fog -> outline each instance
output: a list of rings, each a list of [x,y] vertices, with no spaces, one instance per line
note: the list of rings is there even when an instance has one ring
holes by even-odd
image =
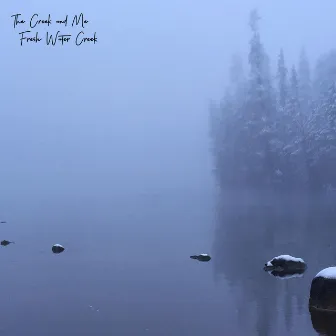
[[[270,296],[275,290],[282,293],[271,278],[263,279],[258,267],[271,257],[287,248],[305,254],[304,241],[295,246],[293,239],[300,239],[300,230],[307,227],[306,218],[310,216],[324,219],[324,206],[312,214],[305,208],[297,213],[295,205],[278,207],[279,216],[260,205],[251,206],[256,199],[252,193],[243,206],[239,195],[234,197],[235,209],[229,207],[234,195],[215,193],[218,182],[212,171],[216,165],[211,150],[209,119],[209,101],[222,99],[229,81],[232,56],[238,54],[243,57],[246,73],[251,31],[248,23],[251,10],[256,8],[261,17],[260,32],[262,42],[271,61],[272,77],[276,70],[279,49],[284,48],[287,67],[297,63],[303,46],[313,69],[320,55],[334,48],[336,2],[290,1],[211,1],[189,0],[153,1],[64,1],[18,0],[2,3],[0,12],[2,37],[0,124],[1,161],[0,168],[0,214],[18,225],[4,229],[3,233],[14,235],[13,239],[26,242],[4,258],[6,270],[11,272],[5,287],[9,293],[17,291],[13,301],[10,293],[4,299],[10,306],[6,328],[15,327],[18,335],[23,334],[15,320],[16,307],[20,305],[20,319],[27,319],[27,328],[33,329],[38,320],[32,307],[30,317],[25,317],[25,307],[36,299],[40,304],[44,297],[57,300],[58,295],[68,303],[67,309],[72,323],[68,330],[78,332],[77,323],[87,330],[116,331],[121,335],[133,335],[155,320],[154,335],[205,334],[210,328],[214,335],[229,330],[231,335],[240,335],[230,318],[244,318],[246,329],[270,335],[269,321],[276,315],[258,283],[266,283],[265,293]],[[89,38],[96,32],[99,43],[77,46],[73,43],[51,46],[44,43],[20,43],[20,32],[28,30],[27,25],[14,28],[12,15],[18,13],[28,21],[35,12],[42,19],[58,20],[83,13],[88,22],[83,30]],[[22,279],[32,270],[40,272],[40,264],[51,268],[48,257],[41,257],[30,267],[23,255],[32,255],[58,241],[67,247],[72,245],[73,250],[64,264],[60,262],[41,280],[36,274],[25,283]],[[214,242],[214,271],[188,264],[190,254],[211,251]],[[71,304],[89,304],[88,297],[109,312],[97,319],[78,312]],[[266,243],[266,248],[256,248],[251,255],[250,278],[241,280],[245,273],[235,267],[245,255],[240,245],[242,241],[251,249]],[[279,244],[273,241],[274,231],[281,226],[282,215],[289,224],[300,222],[291,239],[285,236]],[[75,36],[82,28],[52,25],[35,28],[42,35],[58,31]],[[299,301],[298,310],[303,310],[305,296],[310,283],[306,280],[304,290],[293,286],[286,293]],[[257,328],[244,311],[244,296],[258,305]],[[51,310],[36,309],[56,326],[61,317],[50,318],[56,312],[45,303]],[[207,321],[194,318],[205,306],[211,312]],[[68,272],[61,279],[62,287],[56,284],[57,270]],[[303,329],[312,331],[307,314],[303,315]],[[149,259],[133,260],[139,248]],[[240,288],[243,298],[231,291],[232,282]],[[250,217],[257,230],[249,237]],[[120,305],[111,308],[105,294]],[[161,327],[168,319],[177,329]],[[318,246],[323,249],[325,236],[320,236]],[[283,324],[289,331],[293,324],[292,320]],[[307,244],[312,247],[314,239],[308,235]],[[110,251],[110,246],[123,251],[119,254]],[[44,247],[29,246],[27,239]],[[225,280],[213,283],[222,273]],[[269,229],[268,220],[278,224]],[[84,254],[83,241],[90,247]],[[334,216],[327,211],[329,224]],[[51,292],[48,280],[57,290]],[[321,264],[315,263],[313,271],[318,270]],[[325,255],[321,252],[319,260],[323,263]],[[81,289],[76,287],[78,281],[83,281]],[[198,290],[204,285],[210,292]],[[58,307],[64,303],[59,297]]]
[[[249,11],[257,6],[262,17],[261,32],[267,51],[273,56],[284,46],[288,62],[296,60],[301,47],[305,45],[310,59],[314,59],[322,52],[332,47],[335,34],[332,29],[336,4],[330,1],[321,6],[316,3],[303,1],[274,3],[267,1],[247,1],[236,3],[228,1],[183,1],[156,2],[152,1],[114,2],[96,1],[92,3],[67,2],[17,1],[12,4],[7,2],[2,5],[1,20],[3,55],[1,66],[2,79],[1,120],[2,163],[0,172],[3,194],[59,194],[66,188],[68,193],[101,193],[115,191],[173,188],[203,189],[211,183],[211,159],[208,152],[208,100],[221,97],[225,87],[229,62],[234,52],[247,52],[249,35],[248,18]],[[89,21],[85,29],[88,35],[97,32],[98,44],[78,47],[73,45],[49,47],[42,43],[20,46],[19,28],[13,29],[12,15],[18,12],[26,18],[36,12],[42,17],[50,13],[55,20],[82,12]],[[73,35],[77,28],[60,27]],[[57,29],[55,25],[48,28],[51,33]],[[38,30],[43,34],[47,28],[42,26]]]

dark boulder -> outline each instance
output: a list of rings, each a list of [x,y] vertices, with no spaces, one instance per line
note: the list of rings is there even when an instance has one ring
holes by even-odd
[[[336,267],[331,267],[324,269],[316,275],[312,281],[310,290],[310,294],[309,305],[313,308],[321,310],[329,310],[336,311]]]
[[[56,244],[52,246],[52,252],[56,254],[58,254],[64,251],[65,249],[62,245],[58,244]]]
[[[207,254],[201,254],[197,255],[193,255],[189,257],[192,259],[194,259],[199,261],[206,262],[211,260],[211,257]]]
[[[13,244],[14,242],[13,241],[3,240],[2,240],[0,244],[3,246],[8,246],[9,244]]]
[[[310,314],[311,318],[311,322],[314,329],[319,335],[331,336],[335,336],[336,334],[336,312],[330,311],[323,311],[316,309],[312,307],[309,307]]]

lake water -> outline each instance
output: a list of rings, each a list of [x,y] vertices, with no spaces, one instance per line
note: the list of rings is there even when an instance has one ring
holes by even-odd
[[[2,226],[2,239],[14,240],[16,244],[0,249],[1,271],[1,308],[0,331],[5,335],[148,335],[203,335],[270,335],[316,335],[308,308],[309,287],[312,278],[320,270],[335,263],[336,255],[335,233],[336,235],[335,212],[329,202],[298,197],[229,193],[163,190],[158,192],[117,195],[106,197],[73,197],[68,199],[61,197],[38,203],[9,200],[3,202],[0,211],[8,222]],[[262,271],[265,261],[284,252],[307,260],[308,269],[302,278],[280,279]],[[213,258],[208,264],[192,260],[188,256],[198,253],[210,253]],[[52,255],[51,247],[55,242],[66,246],[66,251],[59,255]]]

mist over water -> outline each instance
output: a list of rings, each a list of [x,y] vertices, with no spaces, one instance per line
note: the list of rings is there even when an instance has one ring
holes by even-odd
[[[231,294],[235,299],[235,307],[237,311],[237,315],[249,332],[258,335],[303,334],[314,335],[308,305],[310,285],[313,278],[321,269],[335,264],[335,249],[332,242],[333,223],[335,219],[335,211],[332,205],[320,196],[308,196],[303,194],[283,195],[261,192],[244,192],[223,193],[218,202],[218,216],[216,236],[214,246],[215,255],[214,264],[215,271],[228,281],[228,285],[232,289]],[[301,278],[281,279],[268,274],[262,270],[262,265],[273,257],[284,253],[301,257],[308,263],[308,268]]]
[[[271,139],[251,141],[261,124],[243,134],[242,111],[259,113],[258,109],[238,109],[232,102],[245,103],[246,95],[225,96],[227,85],[247,83],[250,75],[248,60],[251,32],[248,24],[250,11],[256,7],[262,19],[259,27],[262,46],[269,57],[267,79],[273,80],[272,112],[290,111],[276,107],[279,88],[276,79],[280,51],[282,47],[288,90],[293,65],[298,66],[301,49],[305,47],[313,84],[324,83],[319,89],[329,99],[334,98],[335,56],[332,52],[321,58],[334,47],[334,1],[319,3],[287,0],[277,3],[264,0],[224,1],[170,1],[82,2],[19,0],[2,4],[0,13],[2,37],[0,120],[1,163],[0,168],[0,219],[8,222],[0,225],[0,239],[14,240],[15,244],[0,248],[1,278],[0,332],[7,335],[156,335],[265,335],[315,335],[328,329],[329,320],[308,311],[308,299],[311,280],[318,271],[335,263],[336,251],[334,242],[335,202],[332,190],[334,176],[333,137],[320,131],[334,110],[325,108],[333,104],[319,104],[318,115],[306,106],[306,116],[313,126],[308,142],[320,145],[306,148],[307,162],[300,156],[293,156],[306,138],[288,126],[288,132],[272,124],[273,147],[262,147]],[[80,47],[33,44],[20,46],[19,29],[13,29],[12,15],[19,12],[26,19],[37,12],[43,18],[61,19],[66,15],[83,14],[89,21],[85,33],[97,32],[98,44]],[[280,254],[290,254],[307,260],[308,268],[301,278],[281,279],[263,271],[264,262]],[[310,172],[318,192],[287,189],[298,181],[306,188],[310,170],[302,162],[318,164]],[[213,98],[222,109],[215,109],[223,119],[209,124],[209,102]],[[210,253],[212,261],[203,263],[190,259],[191,254]],[[52,255],[51,248],[54,243],[62,244],[66,250],[59,255]],[[272,152],[266,166],[259,146]],[[42,35],[58,29],[43,26],[37,28]],[[300,120],[296,114],[288,114],[289,126]],[[289,143],[292,152],[283,151]],[[218,145],[214,151],[214,137]]]

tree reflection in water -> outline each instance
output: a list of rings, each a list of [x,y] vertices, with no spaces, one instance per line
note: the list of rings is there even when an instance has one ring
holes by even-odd
[[[318,271],[335,263],[336,257],[336,245],[332,242],[336,234],[336,218],[335,207],[323,197],[313,197],[298,194],[277,196],[270,193],[237,192],[218,195],[213,263],[217,277],[224,276],[232,289],[238,292],[236,301],[238,313],[242,323],[252,320],[258,335],[272,335],[272,330],[280,320],[284,320],[287,331],[291,330],[294,322],[293,318],[298,315],[309,315],[307,310],[310,284],[312,279]],[[280,254],[288,254],[303,258],[308,264],[307,272],[301,278],[285,279],[280,279],[270,276],[262,269],[266,261]]]

